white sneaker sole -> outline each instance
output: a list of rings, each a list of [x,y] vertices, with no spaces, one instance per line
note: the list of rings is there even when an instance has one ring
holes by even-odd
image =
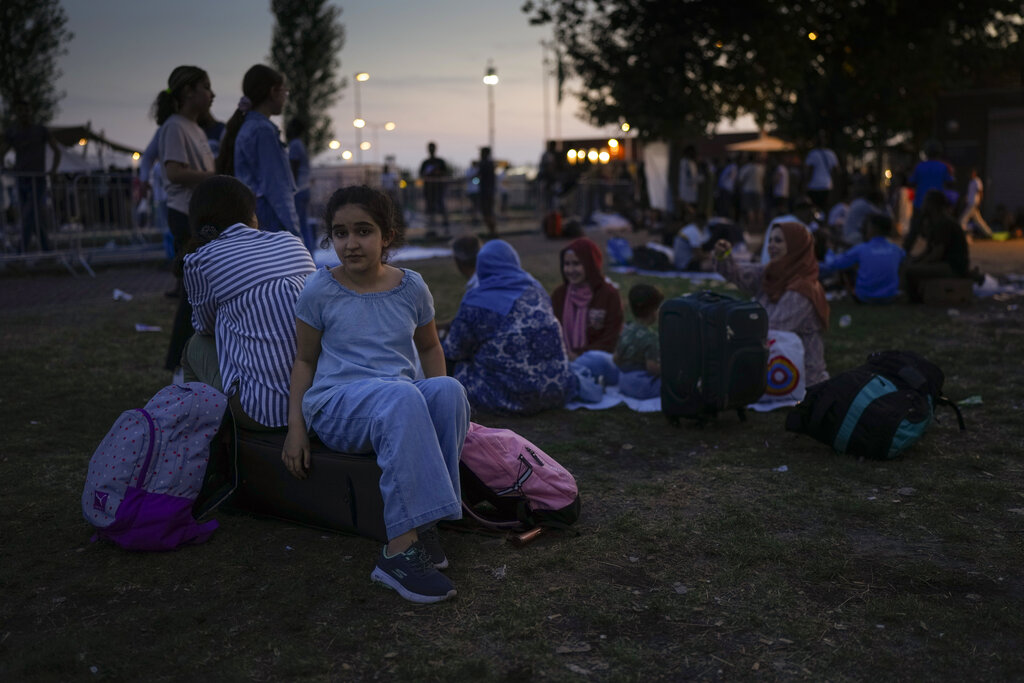
[[[412,592],[403,586],[399,581],[389,574],[376,566],[370,577],[372,582],[376,582],[397,592],[405,599],[414,603],[425,604],[440,602],[455,596],[457,592],[453,587],[446,595],[436,596],[424,595]]]

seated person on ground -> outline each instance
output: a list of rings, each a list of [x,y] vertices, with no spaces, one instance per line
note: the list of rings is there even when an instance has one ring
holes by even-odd
[[[481,248],[476,261],[477,286],[466,292],[443,344],[446,359],[453,368],[453,376],[461,382],[474,409],[503,414],[529,414],[564,405],[576,390],[576,379],[571,371],[561,335],[561,328],[552,310],[549,297],[539,282],[521,268],[518,255],[512,246],[501,240],[492,240]]]
[[[684,221],[689,221],[679,231],[673,240],[674,261],[673,265],[677,270],[688,271],[699,271],[706,255],[703,248],[710,238],[710,232],[707,226],[707,215],[703,212],[698,212],[688,206],[685,210]]]
[[[327,234],[341,263],[336,267],[319,269],[308,278],[296,304],[297,351],[291,377],[288,424],[282,459],[291,474],[301,480],[311,474],[310,433],[314,434],[329,448],[340,452],[374,454],[382,472],[379,485],[388,542],[378,553],[371,578],[414,602],[430,604],[456,595],[451,581],[437,570],[449,566],[434,524],[440,519],[461,519],[459,456],[468,430],[470,409],[463,386],[445,374],[445,361],[436,330],[432,295],[418,272],[387,265],[387,255],[403,238],[401,214],[385,192],[363,186],[341,188],[330,197],[325,212]],[[417,355],[426,379],[415,379]]]
[[[951,213],[948,200],[941,190],[933,189],[928,191],[920,210],[920,232],[925,238],[925,252],[910,258],[904,273],[908,297],[912,303],[922,302],[922,287],[925,280],[940,278],[971,278],[969,270],[969,253],[966,238],[962,229]]]
[[[620,338],[613,359],[619,370],[619,391],[622,395],[639,399],[648,399],[660,396],[661,384],[661,371],[659,341],[657,326],[659,307],[665,297],[658,288],[647,284],[637,284],[630,289],[628,298],[634,321],[626,325]]]
[[[754,295],[756,299],[767,311],[770,329],[794,332],[800,337],[804,347],[807,384],[813,384],[829,378],[825,366],[823,334],[828,329],[830,309],[819,279],[818,263],[813,252],[813,238],[807,228],[798,223],[783,223],[774,226],[768,236],[770,260],[767,265],[737,262],[731,253],[731,244],[723,239],[715,245],[716,270],[726,278]]]
[[[623,325],[623,313],[621,299],[617,288],[607,281],[602,270],[602,255],[596,244],[587,238],[577,238],[561,251],[560,260],[563,283],[552,292],[552,302],[554,313],[560,324],[569,359],[574,362],[574,369],[584,368],[593,374],[594,380],[607,384],[616,384],[618,374],[611,357]]]
[[[554,290],[551,297],[554,313],[561,325],[570,361],[587,351],[598,350],[610,353],[614,351],[623,322],[623,310],[618,290],[606,280],[602,268],[602,255],[596,244],[587,238],[577,238],[561,251],[560,260],[563,283]]]
[[[879,189],[862,186],[857,189],[857,195],[850,205],[838,240],[841,251],[865,242],[868,238],[866,234],[866,219],[872,214],[882,214],[890,216],[884,197]]]
[[[463,235],[452,241],[452,252],[453,260],[458,271],[467,281],[465,286],[466,292],[477,286],[478,279],[476,273],[476,259],[482,243],[479,237],[475,235]],[[451,321],[436,322],[439,336],[443,341],[448,331]]]
[[[900,268],[905,258],[905,254],[902,248],[890,241],[893,233],[893,222],[886,214],[872,213],[866,217],[867,241],[856,245],[840,255],[825,262],[820,271],[822,276],[856,267],[856,278],[854,286],[854,296],[857,301],[863,303],[890,303],[898,293],[900,277]]]
[[[761,262],[763,266],[771,260],[768,252],[769,242],[768,237],[773,227],[781,223],[794,222],[804,226],[814,235],[815,245],[815,253],[820,261],[828,245],[828,230],[822,230],[820,226],[820,216],[817,208],[809,198],[805,196],[798,199],[792,213],[778,216],[770,221],[766,234],[766,238],[761,246]],[[737,253],[735,243],[730,240],[733,245],[733,254]]]
[[[263,232],[258,229],[255,197],[249,188],[231,176],[214,176],[200,183],[192,193],[189,208],[192,240],[186,247],[184,261],[184,285],[192,310],[192,323],[195,331],[182,354],[184,381],[201,381],[232,396],[231,407],[238,425],[248,429],[280,428],[287,425],[289,385],[288,379],[296,348],[294,321],[296,301],[307,277],[316,268],[301,239],[288,232]],[[237,382],[237,394],[231,389]]]

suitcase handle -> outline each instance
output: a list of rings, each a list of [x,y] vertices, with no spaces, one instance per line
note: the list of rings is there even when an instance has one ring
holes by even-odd
[[[733,300],[733,297],[727,296],[711,290],[703,290],[693,295],[697,298],[702,301],[711,303],[728,300]]]

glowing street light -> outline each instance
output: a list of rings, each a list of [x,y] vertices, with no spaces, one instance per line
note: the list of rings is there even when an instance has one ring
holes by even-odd
[[[328,144],[329,149],[336,151],[341,147],[341,143],[336,139],[332,139]]]
[[[363,150],[368,150],[375,147],[378,151],[376,157],[377,162],[381,162],[380,148],[378,144],[379,138],[379,132],[382,127],[386,131],[392,131],[396,129],[397,125],[394,121],[388,121],[382,124],[370,122],[366,122],[365,126],[369,127],[373,132],[373,138],[372,145],[368,142],[362,142],[360,148]],[[362,145],[366,145],[364,148]]]
[[[343,160],[351,160],[353,155],[351,151],[349,150],[344,150],[341,155]]]
[[[361,110],[360,83],[368,81],[370,77],[367,72],[357,72],[354,76],[355,80],[354,91],[355,113],[355,118],[352,123],[356,129],[356,141],[358,146],[362,140],[361,129],[366,125],[365,121],[362,117]],[[358,161],[362,163],[362,148],[360,144],[359,148]]]
[[[483,84],[487,85],[488,101],[488,141],[493,155],[495,138],[494,109],[494,87],[498,84],[499,80],[495,68],[489,59],[483,80]]]
[[[621,131],[624,132],[628,132],[631,128],[630,124],[627,122],[623,122],[620,127]]]

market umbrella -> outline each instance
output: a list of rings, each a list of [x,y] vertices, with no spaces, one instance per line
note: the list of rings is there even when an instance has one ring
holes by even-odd
[[[770,135],[761,134],[758,138],[741,142],[730,144],[725,147],[729,151],[754,152],[769,152],[790,151],[796,148],[794,144]]]

